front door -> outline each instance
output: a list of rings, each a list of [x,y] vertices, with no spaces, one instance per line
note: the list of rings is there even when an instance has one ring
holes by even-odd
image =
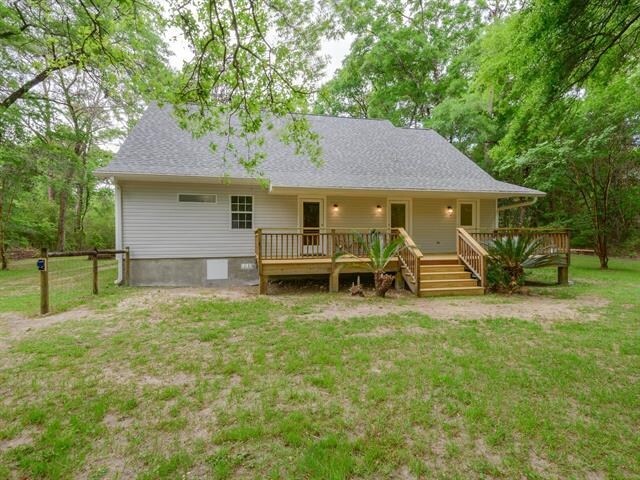
[[[302,245],[303,243],[303,252],[307,254],[322,254],[320,236],[320,232],[324,225],[324,201],[321,199],[301,199],[300,204],[300,222],[303,232]]]
[[[457,222],[458,226],[463,228],[467,230],[473,230],[477,228],[477,201],[473,200],[459,200],[457,203],[457,207],[458,212],[457,217]]]
[[[411,229],[410,220],[410,205],[408,200],[390,200],[388,203],[388,219],[387,223],[389,228],[402,228],[409,233]]]

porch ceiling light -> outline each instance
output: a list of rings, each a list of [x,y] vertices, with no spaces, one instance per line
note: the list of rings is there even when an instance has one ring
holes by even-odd
[[[447,206],[446,211],[448,216],[450,216],[452,215],[454,211],[452,206],[448,205],[450,206]]]

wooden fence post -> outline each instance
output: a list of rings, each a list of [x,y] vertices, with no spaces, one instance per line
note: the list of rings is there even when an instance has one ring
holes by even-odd
[[[131,282],[130,260],[130,249],[129,247],[125,247],[125,270],[124,268],[125,284],[126,286],[130,286]]]
[[[40,291],[41,295],[40,302],[40,311],[41,315],[49,314],[49,290],[48,267],[48,253],[46,248],[41,248],[41,257],[44,261],[44,269],[40,270]]]
[[[96,295],[98,294],[98,251],[97,247],[94,247],[94,253],[92,254],[93,270],[93,294]]]

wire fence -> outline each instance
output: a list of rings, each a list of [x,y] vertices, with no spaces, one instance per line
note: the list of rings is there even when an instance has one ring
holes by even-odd
[[[50,310],[62,311],[85,302],[93,296],[93,259],[87,256],[80,257],[61,257],[48,259],[49,301]],[[117,260],[113,258],[101,258],[97,259],[98,267],[98,294],[108,293],[117,288],[116,282],[117,278]]]
[[[86,302],[90,298],[99,294],[112,293],[118,286],[118,262],[117,255],[123,255],[123,277],[120,283],[128,283],[129,273],[129,250],[98,250],[67,252],[48,252],[44,248],[37,263],[40,274],[40,314],[46,314],[53,310],[61,311]]]

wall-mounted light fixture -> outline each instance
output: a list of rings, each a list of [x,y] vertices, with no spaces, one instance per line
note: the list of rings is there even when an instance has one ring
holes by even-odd
[[[379,203],[376,207],[377,212],[381,212],[382,211],[382,207]]]
[[[334,211],[338,211],[339,207],[340,206],[336,203],[333,204],[333,209]]]
[[[446,207],[446,212],[448,216],[450,216],[452,215],[454,211],[452,205],[451,207],[450,205]]]

